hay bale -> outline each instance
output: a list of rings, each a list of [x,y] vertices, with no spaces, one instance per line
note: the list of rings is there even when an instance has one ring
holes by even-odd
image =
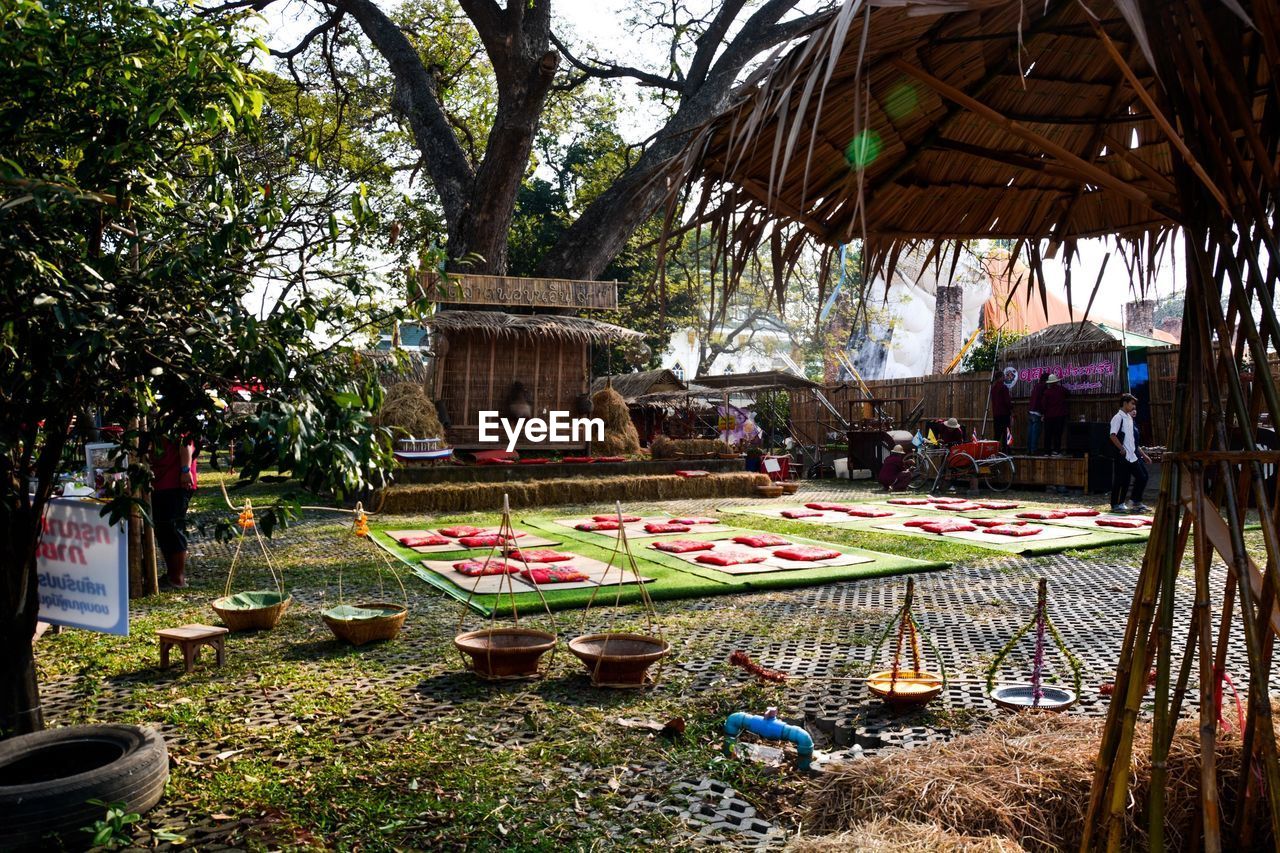
[[[447,513],[465,511],[493,511],[501,508],[504,494],[509,496],[511,507],[518,508],[576,504],[611,504],[614,500],[650,501],[754,496],[756,486],[770,483],[768,476],[745,472],[736,472],[689,479],[671,475],[584,477],[485,483],[442,483],[422,485],[396,485],[380,490],[373,503],[388,514],[431,513]]]
[[[418,382],[401,382],[392,386],[385,393],[382,407],[372,420],[375,425],[394,428],[398,437],[425,438],[444,438],[444,429],[440,422],[435,406]]]
[[[654,459],[704,458],[730,452],[730,448],[724,441],[716,439],[673,439],[664,435],[654,437],[649,448]]]
[[[992,836],[1011,838],[1031,851],[1076,851],[1083,825],[1103,721],[1051,714],[1024,713],[1005,717],[984,731],[961,737],[946,744],[860,760],[831,770],[807,789],[805,826],[816,832],[842,832],[888,814],[900,820],[935,823],[950,832],[979,837]],[[1176,729],[1169,755],[1165,821],[1167,850],[1188,849],[1198,813],[1199,742],[1196,720],[1183,720]],[[1131,804],[1126,816],[1124,849],[1144,848],[1149,779],[1151,724],[1140,723],[1135,733]],[[1220,734],[1216,746],[1224,816],[1232,815],[1238,787],[1241,745],[1238,735]]]
[[[607,387],[595,393],[592,397],[592,416],[602,419],[604,423],[604,440],[593,445],[594,450],[605,455],[626,455],[639,453],[640,445],[638,433],[631,419],[629,409],[621,395],[611,387]]]
[[[980,837],[953,833],[934,823],[907,822],[886,817],[882,817],[859,824],[849,831],[829,836],[800,836],[786,846],[787,853],[842,853],[846,851],[859,851],[863,853],[1024,853],[1024,848],[1010,839],[994,836]]]

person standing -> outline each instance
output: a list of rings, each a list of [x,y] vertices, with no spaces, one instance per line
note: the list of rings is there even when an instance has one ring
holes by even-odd
[[[906,450],[902,444],[896,444],[889,455],[882,464],[877,480],[889,491],[903,491],[908,488],[912,479],[913,473],[907,463]]]
[[[1040,440],[1042,431],[1043,409],[1043,396],[1047,378],[1046,374],[1041,374],[1032,388],[1029,402],[1028,455],[1035,456],[1040,448]]]
[[[996,377],[992,383],[990,393],[990,404],[995,434],[995,439],[999,442],[1000,452],[1007,452],[1012,412],[1012,395],[1002,375]]]
[[[1115,513],[1136,512],[1146,512],[1150,509],[1141,500],[1147,484],[1148,476],[1146,465],[1151,459],[1138,448],[1135,418],[1137,399],[1131,394],[1124,394],[1121,399],[1121,407],[1110,421],[1109,438],[1115,449],[1113,480],[1111,495],[1111,511]],[[1127,508],[1123,500],[1132,481],[1131,499]]]
[[[167,572],[164,585],[170,588],[186,588],[185,570],[188,548],[186,532],[186,515],[188,506],[198,481],[195,441],[185,436],[180,442],[165,438],[158,439],[152,450],[150,458],[153,475],[152,516],[158,548],[163,556]]]
[[[1045,448],[1049,456],[1062,456],[1062,440],[1068,415],[1067,390],[1061,384],[1057,374],[1050,373],[1046,380],[1045,388],[1041,397],[1041,410],[1044,418]]]

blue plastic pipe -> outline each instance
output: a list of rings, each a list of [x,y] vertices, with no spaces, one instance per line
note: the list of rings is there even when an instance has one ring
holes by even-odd
[[[786,724],[776,718],[776,709],[771,709],[763,716],[739,712],[729,716],[725,724],[725,731],[728,736],[726,751],[730,749],[739,735],[745,730],[763,738],[789,742],[795,745],[797,752],[796,768],[802,770],[810,769],[814,748],[812,737],[803,728]]]

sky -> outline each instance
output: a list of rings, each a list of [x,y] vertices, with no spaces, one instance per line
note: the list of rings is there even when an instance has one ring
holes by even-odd
[[[666,61],[665,47],[627,21],[643,0],[553,0],[555,33],[569,41],[579,59],[598,58],[661,72]],[[1112,254],[1090,313],[1091,319],[1122,320],[1124,304],[1139,297],[1130,283],[1128,271],[1118,254]],[[619,131],[631,142],[643,140],[658,127],[662,116],[643,97],[636,87],[624,81],[613,86],[622,103],[623,125]],[[1101,239],[1079,241],[1079,255],[1073,266],[1072,302],[1083,314],[1094,282],[1111,245]],[[1165,255],[1146,298],[1164,298],[1182,290],[1183,267],[1179,240],[1169,240],[1176,248]],[[266,9],[266,25],[273,47],[305,32],[309,27],[291,20],[287,4],[274,4]],[[1046,287],[1066,298],[1064,267],[1060,260],[1045,260]],[[392,10],[398,3],[379,0],[382,9]],[[695,7],[715,0],[694,0]]]

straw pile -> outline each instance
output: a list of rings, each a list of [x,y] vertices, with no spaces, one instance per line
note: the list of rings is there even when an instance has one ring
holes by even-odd
[[[830,836],[797,838],[786,847],[787,853],[841,853],[845,851],[859,851],[863,853],[1023,853],[1024,848],[1009,839],[992,836],[977,837],[949,832],[936,824],[900,821],[892,818],[882,817],[859,824],[849,831]]]
[[[982,732],[961,737],[947,744],[856,761],[832,770],[808,789],[804,824],[814,832],[841,833],[888,814],[899,820],[929,822],[949,832],[981,837],[998,836],[1013,839],[1030,851],[1076,850],[1082,829],[1103,721],[1059,715],[1026,713],[1005,717]],[[1188,849],[1199,806],[1199,760],[1198,721],[1186,720],[1178,725],[1169,753],[1166,804],[1166,843],[1169,850]],[[1139,723],[1135,736],[1131,806],[1125,816],[1125,850],[1145,847],[1146,807],[1150,774],[1150,724]],[[1217,757],[1224,816],[1234,814],[1241,746],[1238,736],[1227,734],[1217,739]]]
[[[660,435],[654,438],[650,446],[651,453],[654,459],[704,458],[719,454],[731,452],[729,447],[724,441],[716,439],[673,439],[664,435]]]
[[[444,429],[439,420],[435,406],[418,382],[400,382],[390,387],[385,393],[382,407],[373,419],[373,424],[404,432],[402,437],[421,438],[444,438]]]
[[[622,396],[611,387],[606,387],[592,395],[593,417],[601,418],[604,423],[604,440],[592,446],[595,451],[604,455],[623,455],[636,454],[641,450],[638,433],[631,419],[628,407]]]
[[[541,507],[560,504],[610,503],[620,498],[630,501],[736,497],[754,496],[756,486],[770,483],[767,476],[743,471],[690,479],[669,475],[571,478],[484,483],[450,483],[419,485],[396,485],[381,491],[373,503],[389,514],[426,512],[489,511],[501,508],[504,494],[509,496],[512,507]]]

